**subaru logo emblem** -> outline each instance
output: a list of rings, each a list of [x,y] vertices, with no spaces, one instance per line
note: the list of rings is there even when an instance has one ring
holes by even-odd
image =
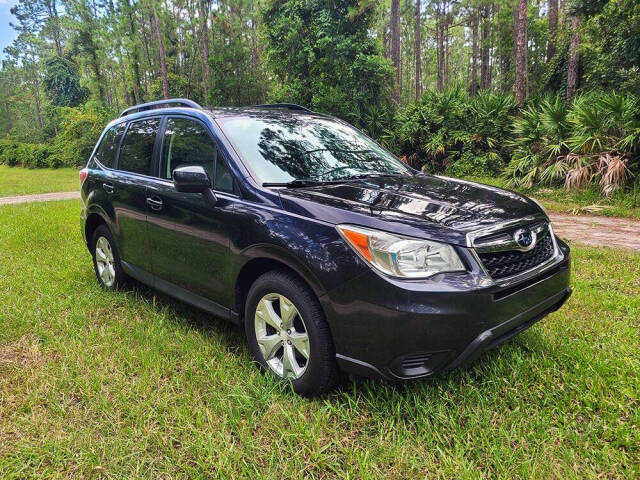
[[[529,251],[535,247],[536,239],[536,234],[530,230],[526,228],[522,228],[515,231],[513,235],[513,238],[516,244],[524,251]]]

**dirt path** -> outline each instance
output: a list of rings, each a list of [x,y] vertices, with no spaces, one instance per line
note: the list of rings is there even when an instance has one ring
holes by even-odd
[[[604,246],[630,249],[640,251],[640,220],[613,217],[593,216],[579,216],[560,214],[551,214],[555,232],[561,237],[575,242],[595,246]],[[72,199],[79,198],[79,192],[61,192],[19,196],[7,197],[0,198],[0,205]]]
[[[58,192],[39,194],[4,197],[0,197],[0,206],[3,205],[45,201],[73,199],[81,197],[78,191],[73,191],[71,192]]]
[[[613,217],[593,216],[579,216],[559,214],[551,214],[554,230],[558,236],[580,243],[595,246],[602,246],[624,248],[640,251],[640,220]]]

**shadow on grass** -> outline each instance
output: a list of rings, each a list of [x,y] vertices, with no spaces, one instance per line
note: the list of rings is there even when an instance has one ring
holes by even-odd
[[[492,389],[497,379],[513,378],[515,370],[522,366],[522,361],[549,350],[548,343],[540,332],[536,331],[534,327],[509,340],[499,347],[483,352],[476,360],[449,371],[440,372],[431,376],[400,382],[396,382],[389,380],[343,375],[340,382],[335,390],[315,400],[320,402],[329,401],[334,407],[356,401],[363,402],[376,410],[386,410],[396,401],[417,396],[431,395],[435,391],[452,396],[453,401],[462,388],[469,385],[477,390]],[[171,322],[196,330],[204,337],[215,337],[225,343],[229,351],[244,358],[247,362],[254,362],[247,346],[243,328],[160,292],[135,280],[123,293],[143,296],[157,313],[168,313]],[[279,390],[283,396],[294,395],[284,383],[265,378],[265,383]]]

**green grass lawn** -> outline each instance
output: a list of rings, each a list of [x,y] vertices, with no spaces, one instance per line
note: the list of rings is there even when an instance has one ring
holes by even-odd
[[[241,330],[143,287],[113,294],[101,291],[94,278],[90,257],[81,241],[78,223],[79,201],[65,201],[0,207],[0,478],[300,478],[304,476],[322,478],[637,478],[640,473],[640,255],[631,252],[574,247],[574,295],[565,307],[499,349],[484,355],[470,367],[401,386],[372,380],[345,384],[339,392],[318,400],[301,399],[260,374],[251,363]]]
[[[45,169],[28,169],[20,167],[9,167],[5,165],[0,165],[0,197],[41,193],[72,191],[79,189],[79,174],[77,169],[73,168]]]

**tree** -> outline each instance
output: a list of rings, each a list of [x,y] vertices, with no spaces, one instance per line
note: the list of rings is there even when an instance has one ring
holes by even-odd
[[[52,105],[57,106],[74,107],[79,105],[84,102],[87,96],[87,91],[80,84],[80,78],[77,67],[73,62],[57,56],[47,59],[44,63],[44,72],[43,87],[46,95]]]
[[[471,92],[472,96],[476,95],[478,91],[478,22],[478,13],[476,9],[473,9],[473,14],[472,12],[471,18],[472,26],[471,24],[472,34],[472,48],[471,61],[472,65],[471,82]]]
[[[556,41],[558,22],[558,0],[548,0],[548,22],[549,36],[547,52],[547,62],[551,62],[551,61],[555,54],[556,50]]]
[[[492,18],[491,17],[491,5],[488,3],[481,8],[482,16],[481,37],[481,81],[480,88],[483,90],[489,88],[491,84],[490,65],[490,31]]]
[[[421,63],[422,65],[421,52],[422,45],[421,38],[421,0],[416,0],[415,30],[415,96],[416,100],[419,100],[422,92],[422,80]]]
[[[570,33],[569,56],[569,60],[567,70],[567,99],[571,101],[573,98],[578,87],[579,81],[579,53],[580,39],[579,26],[580,22],[578,16],[572,15],[570,23]]]
[[[402,92],[402,75],[401,68],[400,45],[400,0],[391,0],[391,7],[391,57],[395,70],[395,87],[393,93],[393,97],[396,102],[400,104]]]
[[[526,97],[527,67],[527,0],[517,0],[516,11],[514,17],[514,21],[515,61],[515,93],[516,101],[520,104],[524,103]]]
[[[62,37],[60,21],[56,0],[19,0],[21,1],[11,8],[11,14],[15,16],[19,24],[10,24],[19,32],[26,33],[40,31],[45,38],[53,41],[55,48],[55,53],[59,56],[63,56],[62,43]]]
[[[393,84],[393,69],[387,60],[382,57],[378,43],[369,33],[372,29],[375,16],[375,4],[356,0],[272,0],[266,6],[263,16],[267,63],[273,75],[274,83],[270,88],[269,96],[271,100],[297,103],[340,116],[362,125],[365,117],[389,106]]]
[[[167,74],[167,68],[164,47],[160,22],[154,8],[152,15],[152,19],[155,26],[155,30],[159,54],[160,63],[161,67],[162,83],[163,87],[163,95],[165,99],[169,99],[169,90]]]

